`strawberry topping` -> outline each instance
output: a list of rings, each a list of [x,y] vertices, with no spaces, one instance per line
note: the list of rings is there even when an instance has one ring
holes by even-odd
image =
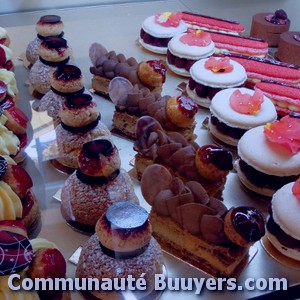
[[[7,111],[18,124],[22,127],[26,129],[28,120],[27,116],[26,116],[22,110],[17,107],[12,107],[8,109],[7,110]]]
[[[182,18],[182,14],[180,12],[174,13],[176,14],[169,12],[163,12],[165,13],[155,15],[155,23],[159,24],[164,27],[178,27],[179,24]]]
[[[205,63],[205,68],[215,73],[228,73],[232,71],[233,70],[233,66],[230,62],[230,59],[227,57],[216,58],[214,57],[210,57]]]
[[[181,42],[190,46],[196,46],[203,47],[207,46],[212,42],[211,35],[207,32],[200,30],[196,30],[196,31],[185,34],[179,38]]]
[[[255,91],[253,95],[251,95],[247,93],[242,94],[240,90],[235,90],[230,97],[230,104],[231,108],[237,112],[242,114],[255,115],[260,111],[261,105],[263,103],[264,99],[263,93],[260,91]]]

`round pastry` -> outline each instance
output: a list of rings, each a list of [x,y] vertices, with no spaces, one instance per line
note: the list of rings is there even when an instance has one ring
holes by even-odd
[[[15,134],[18,136],[26,133],[27,125],[29,120],[22,110],[15,106],[12,107],[4,110],[4,112],[3,112],[7,119],[5,126]]]
[[[285,185],[274,194],[272,199],[269,218],[268,218],[266,227],[267,231],[267,238],[276,249],[284,255],[295,260],[300,261],[300,224],[299,220],[300,206],[300,198],[299,187],[300,181],[299,178],[296,182],[292,182]]]
[[[234,208],[230,209],[226,215],[224,221],[224,231],[227,238],[232,242],[242,247],[249,247],[261,238],[265,233],[265,225],[264,218],[256,208],[252,207],[244,206]]]
[[[167,59],[167,63],[170,70],[179,75],[190,77],[190,69],[193,64],[200,59],[206,58],[214,53],[215,49],[215,45],[211,38],[210,33],[201,30],[197,30],[192,32],[180,34],[173,37],[168,44]]]
[[[0,27],[0,44],[2,44],[7,47],[11,46],[10,45],[10,38],[8,34],[6,29],[2,27]]]
[[[14,71],[14,66],[12,60],[13,55],[11,49],[2,44],[0,44],[0,68],[3,68],[9,71]]]
[[[199,105],[204,107],[209,108],[211,100],[216,93],[221,90],[226,88],[235,87],[239,87],[243,85],[247,78],[246,72],[243,66],[235,61],[230,59],[227,57],[211,57],[206,59],[202,59],[193,64],[190,69],[190,73],[191,77],[186,87],[186,91],[189,97],[195,101]]]
[[[242,184],[248,189],[256,193],[264,196],[271,197],[275,191],[279,189],[284,185],[297,179],[300,173],[300,154],[298,146],[299,142],[300,119],[286,116],[279,121],[268,124],[264,126],[259,126],[249,130],[242,136],[238,143],[238,154],[240,158],[236,164],[237,174]]]
[[[101,281],[104,278],[116,279],[127,278],[129,273],[135,279],[139,279],[142,273],[147,285],[147,289],[143,291],[136,290],[131,292],[139,299],[143,298],[150,294],[154,289],[154,284],[155,274],[163,274],[163,257],[161,249],[158,243],[151,235],[151,227],[148,220],[148,215],[145,209],[137,205],[127,202],[113,203],[100,218],[96,225],[97,231],[87,242],[83,247],[76,270],[76,277],[83,278],[96,278]],[[91,291],[91,294],[98,299],[106,300],[111,299],[123,299],[122,293],[115,290],[109,291]]]
[[[167,54],[168,43],[172,37],[178,34],[185,32],[187,29],[186,23],[181,20],[181,13],[164,12],[164,13],[151,16],[147,18],[143,21],[142,26],[140,33],[139,43],[146,49],[155,53],[163,54]]]
[[[51,86],[51,81],[52,75],[58,66],[68,64],[70,57],[70,51],[66,40],[60,37],[56,37],[50,36],[51,37],[46,37],[39,47],[39,59],[34,63],[29,72],[29,80],[34,90],[41,94],[46,94],[50,90]]]
[[[260,38],[266,41],[269,45],[269,47],[275,47],[278,45],[279,39],[281,33],[289,31],[290,24],[290,20],[289,20],[285,11],[281,9],[277,9],[274,13],[260,13],[256,14],[252,17],[252,21],[250,35],[251,37]]]
[[[196,167],[200,175],[210,181],[217,181],[227,177],[229,171],[233,169],[232,160],[232,154],[227,150],[223,148],[216,145],[211,144],[211,145],[207,144],[198,148],[195,155],[195,161]]]
[[[276,53],[276,58],[283,62],[296,65],[300,67],[300,32],[292,31],[281,33],[279,38],[278,49]]]
[[[61,211],[66,220],[76,228],[85,231],[93,232],[98,219],[112,203],[120,201],[129,201],[134,203],[138,203],[131,180],[126,171],[120,168],[120,160],[118,150],[109,140],[103,139],[98,139],[84,144],[78,157],[79,167],[66,181],[62,189],[61,198]]]
[[[191,126],[194,122],[194,117],[196,113],[198,110],[197,104],[192,100],[187,97],[183,96],[174,96],[169,98],[167,102],[166,109],[167,116],[171,121],[173,123],[179,127],[184,128]]]
[[[61,120],[60,124],[56,126],[55,130],[59,156],[57,159],[58,162],[67,167],[74,169],[78,168],[78,155],[83,145],[87,142],[104,137],[110,139],[112,134],[104,123],[99,120],[101,116],[96,104],[91,95],[85,94],[78,94],[66,98],[65,102],[62,105],[59,110],[59,116]]]
[[[210,109],[211,115],[209,119],[209,130],[212,135],[223,143],[236,147],[239,139],[248,130],[254,127],[275,121],[277,119],[277,115],[275,107],[272,101],[260,92],[255,92],[252,90],[245,88],[229,88],[220,91],[214,96],[211,102]]]
[[[61,20],[60,16],[54,15],[43,15],[36,24],[36,30],[37,34],[36,38],[31,41],[28,45],[26,49],[26,57],[28,61],[32,64],[33,64],[37,61],[39,57],[39,53],[38,49],[40,45],[45,38],[45,37],[52,36],[58,36],[62,37],[63,35],[63,31],[64,25],[62,21]]]

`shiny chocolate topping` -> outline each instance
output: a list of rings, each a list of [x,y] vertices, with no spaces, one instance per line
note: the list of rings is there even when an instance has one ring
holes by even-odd
[[[39,23],[52,24],[59,23],[61,21],[61,17],[57,15],[46,15],[42,16],[39,20]]]
[[[68,81],[81,78],[82,74],[81,70],[76,66],[74,65],[61,65],[63,66],[59,66],[55,71],[53,75],[56,80]]]
[[[257,209],[253,207],[243,206],[237,207],[232,209],[231,216],[232,223],[236,230],[247,240],[253,242],[258,241],[265,233],[265,224],[264,219]]]
[[[66,98],[66,106],[71,109],[73,108],[74,109],[89,106],[93,99],[91,95],[87,94],[77,94]]]
[[[194,101],[187,97],[183,96],[179,96],[178,98],[177,96],[177,101],[179,109],[183,114],[184,115],[189,118],[193,118],[197,112],[198,111],[198,107],[196,103]]]
[[[56,36],[48,36],[50,37],[46,37],[42,43],[46,48],[53,49],[63,48],[67,47],[67,42],[64,38]]]
[[[4,175],[6,171],[8,166],[7,162],[4,157],[0,156],[0,181]]]
[[[162,81],[164,84],[166,77],[166,66],[161,62],[157,60],[148,60],[147,63],[148,64],[153,68],[155,72],[159,73],[163,78],[163,81]]]
[[[106,140],[102,140],[98,139],[100,140],[95,140],[85,143],[82,148],[82,151],[85,156],[90,159],[95,159],[99,158],[99,154],[103,154],[105,156],[109,156],[113,153],[115,148],[110,141]]]
[[[231,170],[233,167],[232,159],[233,160],[231,152],[219,146],[211,144],[200,147],[198,154],[201,160],[204,161],[212,163],[217,166],[220,170]]]

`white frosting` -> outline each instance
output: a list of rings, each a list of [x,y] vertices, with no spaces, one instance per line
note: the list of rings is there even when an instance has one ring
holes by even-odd
[[[209,59],[205,58],[207,59],[202,59],[193,64],[190,70],[191,77],[197,82],[207,86],[213,87],[224,88],[240,86],[242,84],[246,81],[247,77],[246,71],[242,65],[232,60],[231,59],[229,63],[233,65],[233,69],[231,72],[223,73],[217,73],[205,68],[205,62]],[[215,58],[218,59],[220,58]]]
[[[211,43],[207,46],[192,46],[185,44],[181,41],[180,40],[181,37],[187,33],[182,33],[184,34],[179,34],[173,37],[168,44],[168,48],[171,53],[176,56],[182,58],[184,58],[196,60],[203,58],[205,58],[213,54],[215,49],[215,45],[211,40]]]
[[[173,37],[175,35],[179,33],[185,32],[187,30],[187,26],[185,22],[181,20],[178,26],[176,27],[167,27],[163,26],[158,23],[155,22],[155,17],[154,15],[145,19],[142,25],[143,30],[154,37],[165,38]]]
[[[2,39],[6,37],[7,35],[7,30],[5,28],[1,27],[0,28],[0,39]]]
[[[249,129],[261,125],[263,125],[268,122],[272,122],[277,119],[277,115],[275,107],[271,100],[264,95],[264,101],[261,105],[261,109],[256,115],[244,114],[238,112],[233,109],[230,104],[230,97],[235,90],[240,90],[242,94],[248,94],[253,95],[255,91],[245,88],[229,88],[219,91],[213,98],[211,102],[210,109],[211,113],[215,116],[222,122],[226,124],[231,127],[245,129]]]
[[[5,69],[0,69],[0,80],[1,80],[6,83],[8,91],[7,89],[7,91],[10,96],[14,97],[18,92],[17,86],[16,83],[15,74],[11,71],[9,71]]]
[[[273,218],[275,222],[279,225],[284,232],[296,239],[300,241],[300,202],[292,192],[292,188],[294,184],[294,182],[285,185],[281,188],[273,195],[272,204],[272,208]]]
[[[8,47],[4,46],[6,45],[0,44],[0,47],[4,50],[6,58],[6,61],[12,60],[13,56],[12,50]]]
[[[238,146],[238,155],[249,165],[262,172],[266,174],[278,176],[284,176],[299,175],[300,171],[300,152],[293,155],[289,150],[284,148],[283,146],[277,145],[268,141],[263,132],[264,126],[262,125],[249,130],[243,135],[239,141]]]

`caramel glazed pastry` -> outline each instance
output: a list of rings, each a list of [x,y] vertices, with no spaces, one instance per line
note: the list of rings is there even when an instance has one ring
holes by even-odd
[[[152,91],[161,92],[164,81],[165,83],[166,70],[166,66],[158,60],[151,60],[138,63],[135,58],[131,57],[127,59],[123,54],[117,54],[113,51],[108,52],[108,51],[105,47],[98,43],[93,43],[90,47],[89,52],[89,56],[93,65],[90,70],[93,76],[92,81],[92,88],[98,93],[108,97],[108,87],[110,82],[113,78],[118,76],[126,78],[133,84],[137,84],[148,87]]]
[[[173,176],[165,167],[155,164],[147,167],[142,177],[141,184],[142,195],[151,207],[149,218],[153,229],[153,235],[164,249],[197,267],[202,269],[214,276],[236,276],[240,265],[244,265],[248,257],[249,247],[261,238],[265,233],[264,218],[255,208],[242,206],[228,210],[222,201],[208,195],[199,182],[191,181],[183,183],[181,179]],[[160,181],[153,182],[158,176]]]
[[[120,286],[122,278],[126,280],[130,274],[134,279],[139,279],[142,273],[147,285],[147,289],[143,291],[137,289],[129,293],[135,299],[153,299],[152,293],[155,287],[155,274],[164,274],[163,261],[163,255],[160,247],[155,238],[151,236],[152,231],[151,226],[148,220],[148,214],[146,210],[140,206],[127,201],[112,204],[102,216],[98,220],[96,226],[96,233],[94,233],[83,247],[79,260],[76,272],[76,277],[81,278],[96,278],[100,281],[105,278],[113,279],[117,279]],[[96,299],[109,300],[119,300],[124,299],[124,293],[115,290],[109,291],[99,289],[90,292]]]
[[[51,84],[50,80],[57,67],[69,63],[70,59],[70,50],[67,44],[66,40],[60,37],[56,37],[50,36],[51,37],[46,37],[39,47],[39,59],[34,63],[29,72],[29,81],[33,89],[38,93],[42,95],[46,94],[51,88]]]
[[[62,21],[61,22],[61,17],[56,15],[45,15],[40,18],[36,24],[35,28],[37,33],[37,35],[32,41],[31,40],[27,46],[25,56],[26,54],[26,58],[31,64],[32,65],[37,61],[39,57],[39,53],[38,49],[43,40],[44,41],[46,37],[51,36],[55,36],[62,37],[64,33],[63,34],[64,25]]]
[[[179,132],[188,140],[194,140],[196,136],[194,133],[194,129],[196,125],[195,116],[198,110],[197,104],[189,98],[184,96],[162,96],[158,93],[151,93],[149,89],[145,87],[140,88],[138,85],[132,85],[130,81],[121,77],[116,77],[109,83],[109,94],[110,98],[115,105],[115,111],[113,117],[113,124],[115,129],[128,136],[134,139],[136,138],[136,123],[138,118],[145,115],[151,116],[158,121],[166,132]]]
[[[84,144],[79,154],[78,161],[79,167],[66,181],[62,188],[61,197],[61,210],[64,217],[72,226],[83,231],[94,232],[94,227],[98,219],[112,203],[120,201],[128,201],[139,204],[139,202],[135,194],[133,185],[130,177],[124,169],[120,168],[121,163],[117,148],[109,140],[103,139],[98,139]]]
[[[61,123],[55,127],[56,138],[58,151],[57,161],[64,166],[75,170],[78,166],[78,155],[82,147],[85,143],[95,139],[104,138],[111,139],[111,133],[107,127],[101,120],[101,115],[93,98],[90,94],[78,94],[66,98],[58,112]]]
[[[61,121],[59,115],[59,110],[66,98],[74,95],[89,94],[91,93],[84,87],[84,79],[81,70],[77,66],[68,64],[57,67],[50,80],[51,90],[49,91],[41,98],[38,110],[41,111],[47,111],[48,116],[52,118],[55,128]]]
[[[169,134],[165,133],[160,125],[154,118],[147,116],[142,116],[137,123],[137,140],[135,141],[134,148],[137,152],[135,156],[135,168],[139,179],[147,166],[156,163],[160,164],[168,168],[170,172],[179,177],[184,181],[196,181],[201,183],[210,196],[221,197],[228,173],[233,168],[231,152],[226,150],[221,147],[212,144],[200,146],[194,142],[188,142],[181,134],[174,132]]]

